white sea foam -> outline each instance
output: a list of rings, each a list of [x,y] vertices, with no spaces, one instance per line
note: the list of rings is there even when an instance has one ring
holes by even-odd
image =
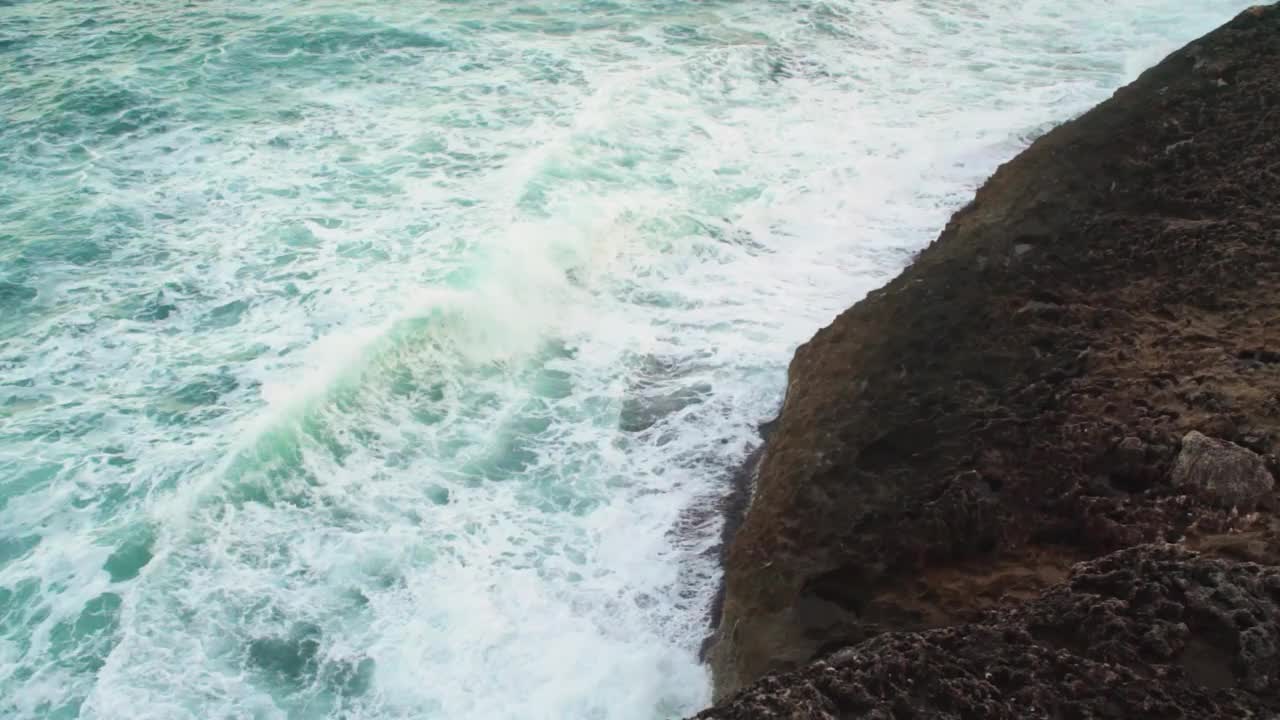
[[[105,253],[91,263],[43,259],[28,326],[0,344],[0,361],[16,382],[0,428],[0,538],[22,548],[0,562],[5,618],[0,655],[0,714],[13,717],[172,718],[518,718],[640,720],[689,714],[708,700],[707,675],[695,658],[716,581],[717,522],[688,511],[713,506],[779,399],[791,350],[836,313],[899,270],[996,166],[1054,123],[1083,111],[1161,56],[1248,5],[1234,0],[873,1],[512,5],[501,1],[395,6],[333,1],[103,9],[99,22],[133,39],[118,46],[46,8],[0,9],[0,22],[35,21],[49,58],[15,80],[33,106],[56,81],[111,82],[168,118],[121,134],[39,126],[39,115],[14,114],[26,153],[9,161],[40,182],[0,179],[14,212],[0,220],[29,241],[89,239]],[[34,225],[50,206],[71,208],[63,227]],[[0,262],[35,255],[31,244],[0,250]],[[97,75],[69,60],[96,51]],[[147,44],[182,40],[171,54]]]

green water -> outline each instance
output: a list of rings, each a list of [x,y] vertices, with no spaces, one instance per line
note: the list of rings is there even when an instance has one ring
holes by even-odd
[[[718,505],[728,473],[757,443],[754,426],[776,410],[792,349],[840,310],[895,273],[992,169],[1053,123],[1091,106],[1146,65],[1247,5],[1229,0],[998,0],[544,2],[0,1],[0,718],[662,718],[692,713],[708,700],[707,677],[696,656],[717,578]]]

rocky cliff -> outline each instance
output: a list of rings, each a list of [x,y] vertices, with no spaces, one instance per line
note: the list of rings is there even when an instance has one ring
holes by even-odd
[[[1280,9],[1256,7],[1170,57],[1087,114],[1048,133],[997,172],[903,275],[848,310],[798,350],[789,371],[787,399],[758,466],[753,502],[728,551],[722,617],[709,655],[721,704],[703,718],[814,717],[1238,717],[1280,710],[1280,574],[1274,477],[1280,428]]]

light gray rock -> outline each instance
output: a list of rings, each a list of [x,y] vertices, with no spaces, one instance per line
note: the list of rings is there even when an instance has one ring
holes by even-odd
[[[1226,508],[1234,507],[1244,511],[1252,510],[1274,489],[1274,480],[1261,457],[1249,450],[1233,443],[1209,437],[1197,431],[1191,431],[1183,437],[1181,450],[1175,461],[1171,478],[1174,486],[1199,495],[1215,505]]]

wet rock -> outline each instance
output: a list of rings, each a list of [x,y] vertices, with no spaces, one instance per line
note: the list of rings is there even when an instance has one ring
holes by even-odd
[[[1252,510],[1270,495],[1274,486],[1274,480],[1261,457],[1247,449],[1229,442],[1211,438],[1197,431],[1191,431],[1184,436],[1181,449],[1173,467],[1172,480],[1175,487],[1201,495],[1209,502],[1228,509]]]

